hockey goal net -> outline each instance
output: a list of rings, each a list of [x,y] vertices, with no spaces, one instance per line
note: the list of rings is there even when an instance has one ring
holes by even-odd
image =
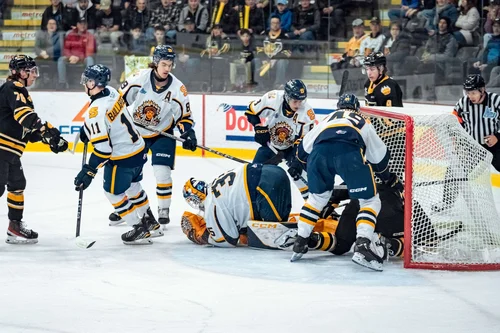
[[[403,180],[405,187],[405,235],[404,264],[406,268],[446,269],[453,270],[477,270],[500,269],[500,221],[495,205],[491,184],[490,168],[492,156],[466,133],[452,114],[412,115],[398,113],[372,108],[362,108],[363,113],[369,117],[377,132],[391,151],[390,169]]]

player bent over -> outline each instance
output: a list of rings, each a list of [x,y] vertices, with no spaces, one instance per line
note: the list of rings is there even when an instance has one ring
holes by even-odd
[[[151,244],[150,237],[164,236],[160,226],[151,212],[147,195],[140,185],[142,178],[142,168],[147,159],[144,141],[133,125],[132,119],[126,110],[125,102],[119,92],[107,85],[111,76],[110,70],[102,65],[94,65],[85,69],[80,83],[85,86],[85,92],[89,95],[91,102],[85,116],[85,121],[80,132],[81,141],[92,143],[94,150],[88,162],[77,175],[74,182],[77,191],[82,187],[86,189],[96,174],[98,169],[104,165],[104,188],[106,196],[117,212],[129,225],[133,225],[133,229],[123,234],[122,239],[125,244]]]
[[[277,160],[272,163],[268,162],[276,155],[270,147],[283,154],[283,158],[289,163],[294,158],[296,145],[300,139],[314,127],[315,121],[315,114],[313,108],[306,102],[307,94],[307,89],[305,85],[301,80],[294,79],[287,82],[283,91],[279,90],[274,90],[267,93],[258,100],[251,102],[247,108],[246,115],[249,122],[254,126],[255,132],[255,141],[261,145],[254,158],[253,163],[279,164],[282,160]],[[293,178],[303,197],[307,198],[308,190],[307,185],[300,179],[299,174],[295,174]],[[264,120],[265,125],[260,125],[262,120]]]
[[[24,207],[24,192],[26,185],[26,181],[20,159],[28,142],[36,142],[41,141],[49,146],[54,153],[64,152],[68,147],[68,143],[60,136],[60,132],[47,122],[43,123],[35,111],[32,99],[26,88],[32,86],[38,77],[38,68],[33,58],[25,55],[16,55],[10,60],[9,67],[10,74],[5,82],[0,88],[0,196],[2,196],[7,185],[7,195],[9,224],[6,242],[12,244],[38,243],[38,233],[28,228],[22,220]]]
[[[345,94],[340,97],[337,107],[338,110],[332,113],[322,122],[304,137],[298,148],[297,157],[307,167],[308,181],[310,195],[301,211],[298,226],[298,236],[293,249],[292,261],[300,259],[307,251],[308,240],[321,212],[330,199],[334,185],[335,176],[339,175],[346,183],[350,196],[359,200],[360,208],[356,220],[356,241],[354,254],[352,260],[358,264],[379,271],[383,271],[383,262],[386,250],[374,232],[377,216],[381,207],[380,199],[376,190],[373,171],[375,171],[383,181],[395,186],[402,186],[395,175],[388,172],[388,165],[390,154],[386,146],[378,136],[372,125],[361,116],[359,102],[356,96],[352,94]]]
[[[172,134],[176,126],[184,139],[183,148],[195,152],[197,143],[187,90],[183,83],[170,72],[174,69],[176,55],[172,47],[167,45],[158,45],[153,52],[153,62],[149,65],[150,69],[143,71],[137,76],[123,83],[120,90],[137,126],[139,132],[146,142],[146,150],[152,152],[152,163],[157,185],[156,191],[158,200],[158,210],[159,222],[164,226],[169,223],[169,209],[171,204],[172,188],[172,178],[171,173],[174,168],[176,145],[176,141],[172,139],[147,130],[145,127],[161,132]],[[119,215],[115,213],[110,215],[111,224],[118,224],[120,220]]]
[[[287,221],[291,208],[291,194],[289,178],[284,170],[278,166],[257,164],[246,164],[235,169],[228,171],[209,183],[192,178],[185,183],[183,190],[184,197],[190,206],[203,212],[204,217],[187,212],[182,216],[181,227],[190,240],[198,244],[209,244],[222,247],[236,246],[241,242],[246,243],[247,224],[250,220],[279,222]]]

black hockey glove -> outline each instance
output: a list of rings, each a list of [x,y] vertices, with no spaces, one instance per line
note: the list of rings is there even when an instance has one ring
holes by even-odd
[[[81,142],[86,143],[88,143],[90,141],[86,134],[83,125],[80,129],[80,135],[79,137]]]
[[[40,131],[36,130],[37,131],[33,131],[28,134],[28,138],[29,142],[33,143],[38,142],[42,140],[42,135]]]
[[[187,150],[195,151],[197,147],[197,141],[196,137],[195,132],[193,129],[189,129],[181,135],[181,139],[182,137],[185,141],[182,144],[183,148]]]
[[[74,183],[76,192],[77,191],[79,191],[82,186],[84,191],[91,183],[97,172],[97,170],[86,163],[82,168],[82,169],[75,178]]]
[[[57,153],[66,151],[68,148],[68,142],[63,138],[61,138],[59,130],[48,123],[45,123],[45,129],[42,133],[42,142],[49,145],[52,152]]]
[[[398,177],[395,173],[391,173],[390,177],[389,178],[385,183],[385,185],[398,192],[402,198],[403,196],[404,198],[404,186],[401,182]]]
[[[256,142],[263,146],[267,146],[267,145],[270,140],[270,135],[269,131],[268,126],[264,126],[259,125],[255,126],[255,134],[254,138],[255,142]]]
[[[303,168],[302,164],[298,159],[294,157],[289,165],[289,167],[288,172],[293,179],[295,181],[299,180],[301,176]]]

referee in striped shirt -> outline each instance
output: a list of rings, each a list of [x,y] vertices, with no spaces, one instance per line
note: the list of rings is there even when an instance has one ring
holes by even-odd
[[[493,154],[492,164],[497,171],[500,171],[500,142],[500,96],[494,93],[486,92],[485,87],[485,82],[482,76],[478,74],[472,74],[467,77],[464,83],[464,88],[466,95],[459,100],[456,105],[453,112],[457,117],[459,122],[464,128],[476,141]]]

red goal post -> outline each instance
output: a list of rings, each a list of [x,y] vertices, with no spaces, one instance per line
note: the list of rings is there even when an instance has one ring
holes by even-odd
[[[391,151],[390,167],[392,172],[396,172],[405,184],[405,201],[404,268],[411,268],[453,270],[500,270],[500,220],[497,213],[491,187],[490,176],[491,155],[466,133],[452,114],[428,112],[422,109],[409,110],[401,109],[402,112],[388,111],[382,108],[362,107],[362,113],[369,117],[377,132]]]

